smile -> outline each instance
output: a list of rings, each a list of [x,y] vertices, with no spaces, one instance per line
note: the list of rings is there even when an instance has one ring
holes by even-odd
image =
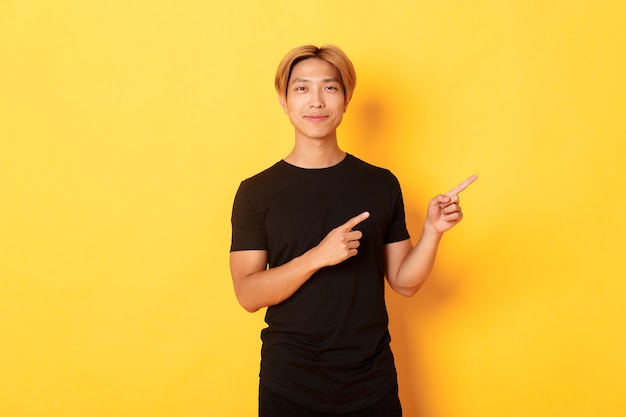
[[[326,120],[328,117],[329,116],[317,115],[311,115],[309,116],[305,116],[305,118],[314,122],[317,122]]]

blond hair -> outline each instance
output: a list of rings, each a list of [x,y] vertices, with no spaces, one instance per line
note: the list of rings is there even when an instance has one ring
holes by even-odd
[[[275,87],[279,95],[282,99],[286,99],[288,82],[292,71],[296,64],[306,59],[315,58],[321,59],[330,63],[338,70],[341,78],[346,104],[350,101],[356,84],[356,74],[352,63],[346,54],[339,48],[333,45],[325,45],[318,47],[311,45],[304,45],[295,48],[288,52],[279,65],[276,73],[275,82]]]

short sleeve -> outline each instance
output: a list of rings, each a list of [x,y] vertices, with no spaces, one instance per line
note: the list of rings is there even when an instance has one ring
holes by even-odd
[[[385,244],[397,242],[411,238],[406,225],[404,204],[400,184],[396,177],[392,174],[393,183],[392,187],[393,193],[392,197],[393,203],[393,213],[385,238]]]
[[[232,228],[231,251],[252,250],[267,250],[267,239],[263,224],[263,211],[262,202],[259,198],[255,198],[245,181],[241,183],[234,200],[231,221]]]

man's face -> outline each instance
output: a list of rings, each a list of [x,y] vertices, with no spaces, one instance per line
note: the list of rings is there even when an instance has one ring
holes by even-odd
[[[293,67],[287,87],[287,99],[281,98],[281,105],[295,128],[297,138],[324,139],[336,139],[336,129],[340,123],[347,106],[340,74],[333,65],[321,59],[311,58],[300,62]]]

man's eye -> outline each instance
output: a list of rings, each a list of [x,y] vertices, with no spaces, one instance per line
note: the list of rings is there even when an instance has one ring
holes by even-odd
[[[305,87],[303,86],[298,86],[293,90],[298,91],[304,91],[305,89]]]

